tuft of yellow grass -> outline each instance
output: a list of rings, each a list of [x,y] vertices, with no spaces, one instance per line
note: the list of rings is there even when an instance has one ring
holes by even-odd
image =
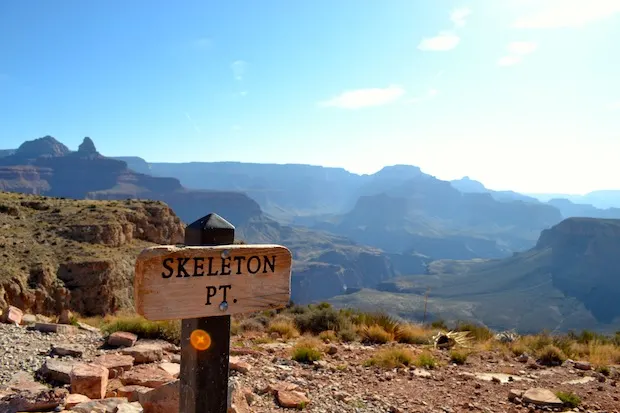
[[[279,334],[282,338],[286,339],[290,339],[294,338],[299,337],[300,334],[295,325],[294,321],[291,319],[281,317],[283,318],[276,318],[270,321],[268,325],[268,331],[271,333],[275,333]]]
[[[394,339],[400,343],[407,344],[429,344],[433,333],[428,329],[423,326],[409,323],[403,323],[396,328],[394,336]]]
[[[379,350],[368,360],[364,364],[367,366],[376,366],[389,369],[400,367],[404,367],[413,365],[415,358],[413,354],[409,349],[402,347],[392,347],[390,348],[383,348]]]
[[[374,325],[361,327],[359,331],[359,335],[363,343],[372,344],[384,344],[389,342],[394,339],[394,335],[386,331],[382,326],[376,324]]]

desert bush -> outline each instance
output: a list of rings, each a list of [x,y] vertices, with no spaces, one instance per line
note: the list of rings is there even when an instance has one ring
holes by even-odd
[[[244,332],[251,331],[256,331],[260,332],[264,331],[265,327],[263,323],[258,320],[251,318],[247,319],[245,319],[240,322],[239,325],[240,330]]]
[[[299,362],[304,363],[311,363],[320,360],[322,354],[321,347],[322,343],[314,337],[304,337],[299,340],[293,348],[292,353],[292,359]]]
[[[537,351],[536,355],[540,363],[541,364],[547,366],[556,366],[560,365],[567,359],[566,355],[562,351],[562,350],[555,346],[550,344],[541,349]]]
[[[409,323],[405,324],[403,323],[397,327],[394,337],[396,341],[400,343],[409,344],[428,344],[430,341],[433,333],[421,326],[410,324]]]
[[[362,343],[369,344],[384,344],[389,342],[393,340],[394,336],[388,332],[381,326],[376,324],[369,326],[364,326],[360,328],[359,333]]]
[[[420,354],[419,354],[414,361],[414,365],[420,368],[434,369],[437,365],[438,364],[435,358],[428,352],[424,352]]]
[[[486,327],[486,326],[469,322],[458,322],[455,328],[455,331],[468,331],[471,338],[475,340],[480,342],[488,340],[494,337],[493,332]]]
[[[349,326],[338,331],[338,335],[339,339],[343,342],[351,342],[355,341],[358,337],[357,331],[351,326]]]
[[[164,321],[150,321],[139,315],[119,315],[117,316],[109,316],[103,319],[102,325],[100,327],[103,332],[110,334],[117,331],[124,331],[134,333],[140,338],[153,339],[162,339],[176,344],[180,344],[181,332],[181,324],[180,320]]]
[[[387,332],[392,335],[394,335],[401,324],[398,320],[386,313],[380,312],[373,312],[369,313],[359,312],[361,313],[354,314],[351,318],[354,323],[359,325],[368,327],[377,325],[383,328]]]
[[[320,333],[319,336],[320,339],[325,342],[336,342],[338,341],[338,337],[335,331],[331,330],[327,330]]]
[[[431,328],[439,330],[446,331],[448,330],[448,327],[444,320],[440,319],[441,320],[436,320],[431,323]]]
[[[294,324],[293,320],[281,317],[282,318],[277,318],[271,321],[268,326],[268,331],[272,333],[278,333],[282,338],[289,339],[294,338],[299,336],[299,332]]]
[[[556,393],[556,396],[564,403],[565,407],[574,408],[578,407],[581,403],[581,399],[575,394],[571,392],[561,392],[561,391]]]
[[[452,350],[450,353],[450,361],[456,364],[461,365],[465,364],[469,354],[468,352],[456,350]]]
[[[510,343],[509,348],[513,355],[518,357],[528,352],[527,348],[523,343],[519,341],[514,341],[516,342]]]
[[[319,334],[323,331],[330,330],[339,331],[341,327],[347,324],[346,319],[337,311],[330,307],[325,308],[315,308],[307,312],[300,314],[296,314],[294,319],[298,329],[303,333]]]
[[[385,348],[381,349],[372,357],[364,363],[367,366],[376,366],[389,369],[400,367],[411,366],[414,360],[414,357],[410,350],[403,348],[396,347],[392,348]]]

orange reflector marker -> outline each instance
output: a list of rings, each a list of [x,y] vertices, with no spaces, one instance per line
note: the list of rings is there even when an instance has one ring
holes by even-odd
[[[198,350],[205,350],[209,348],[211,344],[211,337],[206,331],[199,329],[192,331],[190,338],[190,342],[193,347]]]

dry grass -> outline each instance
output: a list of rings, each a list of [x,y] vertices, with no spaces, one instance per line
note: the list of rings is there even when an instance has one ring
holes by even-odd
[[[117,331],[124,331],[133,333],[142,338],[167,340],[179,345],[181,336],[181,320],[167,321],[150,321],[138,315],[126,314],[118,315],[85,319],[82,321],[99,328],[105,333],[110,334]]]
[[[432,336],[432,331],[423,326],[407,323],[405,323],[398,326],[394,336],[395,340],[401,343],[408,344],[429,344]]]
[[[294,322],[292,319],[283,317],[278,317],[269,322],[267,329],[271,333],[277,333],[283,338],[288,340],[294,338],[299,337],[300,334],[296,327]]]
[[[389,342],[394,339],[394,335],[386,331],[382,326],[376,324],[374,325],[361,327],[359,331],[359,335],[363,343],[372,344],[384,344]]]
[[[365,366],[376,366],[389,369],[400,367],[404,367],[413,365],[415,358],[413,354],[409,349],[402,347],[394,347],[392,348],[383,348],[377,351],[370,359],[365,362]]]
[[[298,341],[292,349],[292,359],[296,361],[306,363],[310,363],[319,360],[322,356],[323,348],[323,344],[320,340],[315,337],[311,336],[305,336],[298,340]]]

